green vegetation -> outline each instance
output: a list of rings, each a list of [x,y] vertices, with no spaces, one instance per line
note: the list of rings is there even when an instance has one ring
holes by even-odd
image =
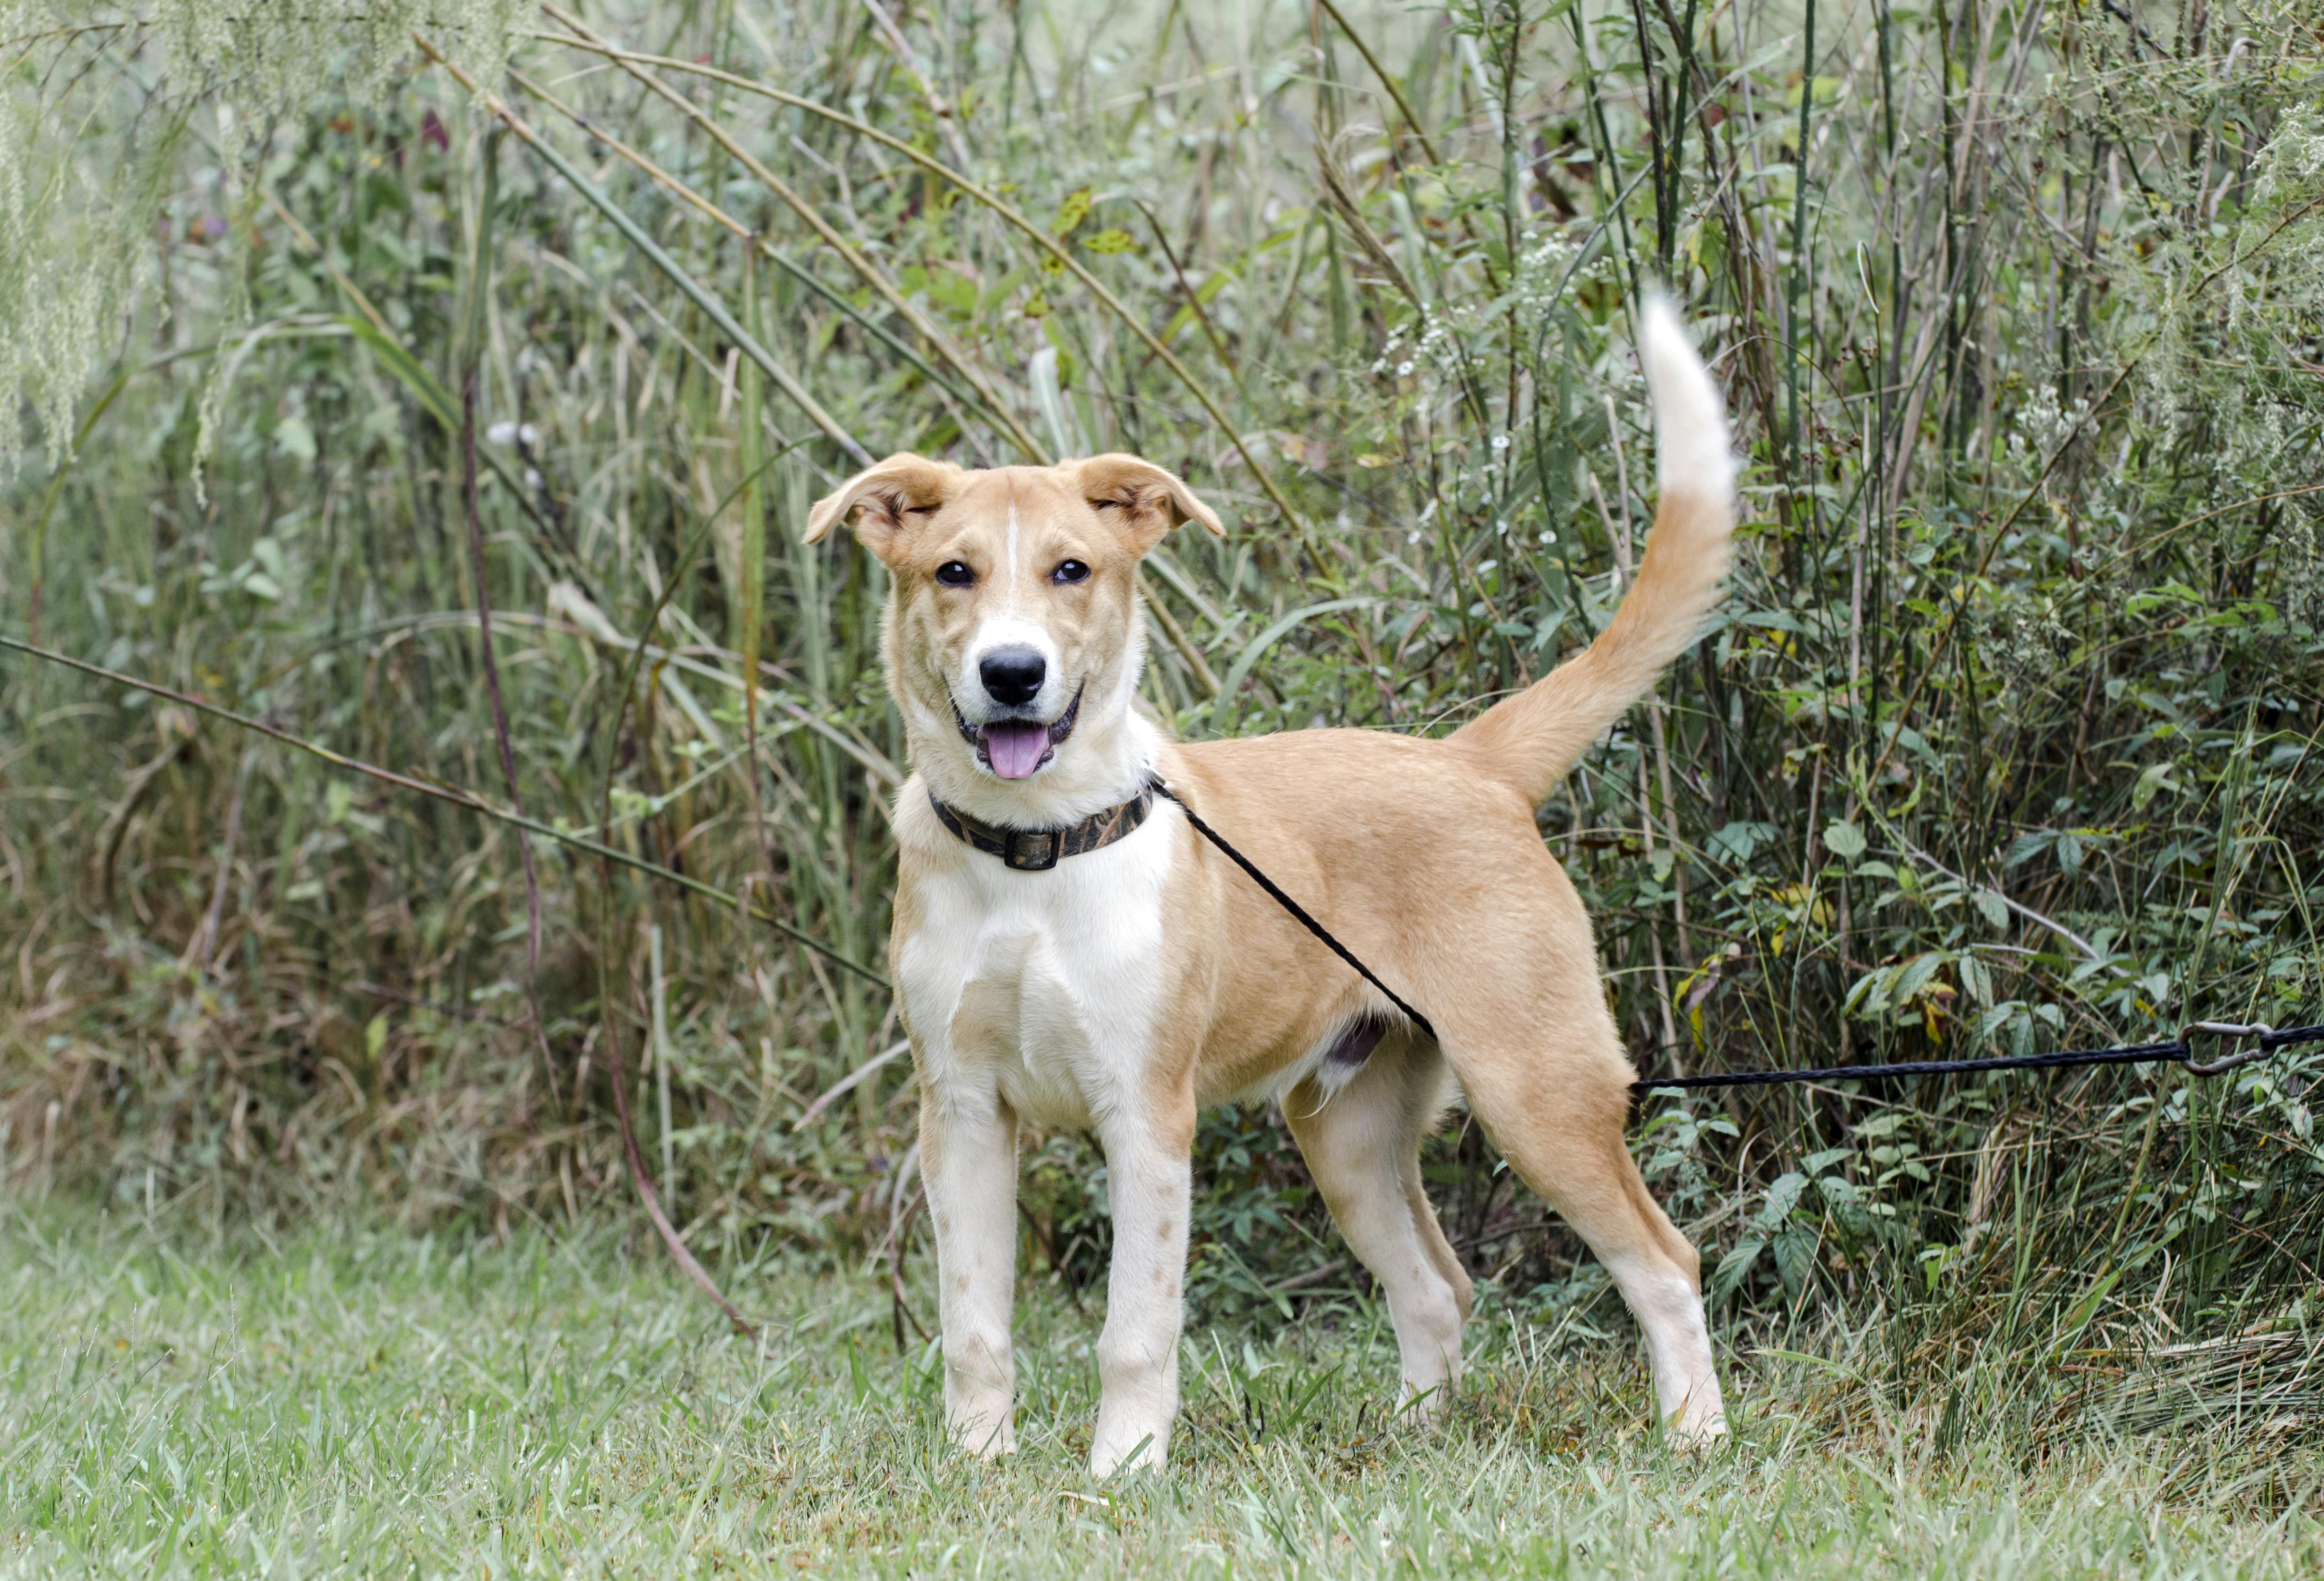
[[[738,1294],[773,1319],[763,1346],[727,1337],[696,1295],[656,1262],[640,1267],[601,1236],[521,1232],[508,1245],[372,1230],[218,1245],[180,1227],[39,1212],[0,1231],[0,1574],[376,1575],[1288,1576],[1684,1576],[1745,1573],[1843,1577],[2312,1575],[2324,1558],[2316,1454],[2196,1433],[2115,1444],[2029,1427],[1958,1455],[1939,1450],[1918,1411],[1830,1365],[1771,1356],[1741,1380],[1737,1441],[1705,1456],[1672,1454],[1643,1431],[1650,1389],[1630,1349],[1486,1313],[1469,1396],[1442,1434],[1383,1431],[1379,1407],[1395,1371],[1385,1314],[1360,1302],[1277,1337],[1207,1334],[1187,1353],[1187,1425],[1171,1475],[1093,1488],[1082,1466],[1095,1402],[1093,1321],[1047,1295],[1025,1315],[1023,1451],[988,1469],[945,1448],[934,1357],[892,1352],[884,1306],[862,1282],[736,1268]]]
[[[881,966],[900,742],[877,675],[878,568],[796,544],[807,501],[869,453],[910,448],[981,462],[1130,448],[1185,472],[1232,529],[1155,557],[1150,705],[1188,737],[1338,722],[1434,732],[1550,666],[1605,620],[1651,512],[1651,446],[1627,337],[1639,291],[1667,279],[1731,391],[1748,514],[1733,601],[1713,633],[1543,809],[1542,831],[1591,905],[1620,1023],[1649,1073],[2148,1041],[2196,1016],[2324,1022],[2324,46],[2301,5],[1650,3],[794,5],[782,0],[115,5],[0,5],[1,633],[115,666],[739,896],[844,958]],[[877,984],[722,902],[450,804],[394,791],[183,709],[0,649],[0,1185],[236,1236],[314,1214],[451,1237],[628,1220],[609,1071],[625,1071],[644,1159],[690,1245],[768,1310],[836,1301],[894,1355],[926,1319],[908,1063]],[[1766,1369],[1742,1457],[1667,1466],[1637,1440],[1623,1362],[1564,1358],[1578,1334],[1628,1332],[1593,1265],[1462,1127],[1427,1163],[1453,1238],[1525,1339],[1443,1449],[1395,1450],[1320,1481],[1200,1452],[1184,1509],[1157,1491],[1135,1541],[1280,1531],[1321,1567],[1337,1507],[1486,1545],[1528,1500],[1611,1567],[1637,1515],[1704,1563],[1731,1534],[1707,1510],[1827,1507],[1898,1568],[2057,1540],[2089,1569],[2279,1555],[2239,1535],[2273,1445],[2287,1508],[2313,1512],[2324,1218],[2307,1051],[2203,1085],[2173,1070],[1764,1092],[1644,1106],[1641,1161],[1706,1258],[1727,1342]],[[1255,1111],[1205,1121],[1192,1295],[1203,1320],[1266,1319],[1301,1369],[1329,1369],[1366,1297],[1277,1124]],[[609,1479],[755,1529],[704,1460],[760,1375],[635,1272],[619,1275],[667,1360],[725,1380]],[[1081,1138],[1028,1143],[1025,1266],[1068,1310],[1104,1263],[1104,1172]],[[811,1427],[817,1463],[887,1488],[983,1486],[933,1451],[910,1368],[866,1359],[892,1403]],[[161,1517],[79,1491],[62,1540],[130,1553]],[[11,1297],[86,1329],[122,1285],[24,1276]],[[522,1400],[526,1306],[460,1327]],[[270,1531],[321,1531],[332,1503],[252,1476]],[[454,1347],[425,1363],[429,1401],[489,1395]],[[972,1520],[1112,1518],[1004,1490]],[[1362,1393],[1332,1386],[1321,1443],[1355,1442]],[[254,1390],[302,1413],[323,1377],[294,1370]],[[228,1282],[187,1271],[188,1318],[198,1335]],[[1065,1475],[1054,1443],[991,1485]]]

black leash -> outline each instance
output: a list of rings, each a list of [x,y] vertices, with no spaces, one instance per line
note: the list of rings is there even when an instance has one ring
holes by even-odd
[[[1638,1080],[1631,1088],[1641,1094],[1671,1089],[1765,1086],[1824,1080],[1883,1080],[2004,1070],[2031,1070],[2097,1065],[2178,1062],[2195,1076],[2218,1076],[2292,1045],[2324,1042],[2324,1025],[2276,1030],[2265,1025],[2209,1021],[2190,1024],[2173,1042],[1969,1060],[1911,1062],[1883,1065],[1725,1072]],[[2201,1035],[2236,1041],[2250,1038],[2250,1045],[2204,1063],[2195,1060],[2193,1042]]]
[[[2206,1077],[2223,1074],[2287,1047],[2324,1042],[2324,1025],[2277,1029],[2264,1024],[2206,1021],[2188,1025],[2176,1040],[2143,1044],[1967,1060],[1909,1062],[1882,1065],[1721,1072],[1637,1080],[1630,1089],[1642,1095],[1662,1090],[1767,1086],[1817,1081],[1876,1081],[2006,1070],[2037,1070],[2116,1064],[2180,1062],[2192,1074]],[[1233,845],[1209,824],[1157,776],[1151,776],[1148,788],[1177,804],[1196,832],[1235,863],[1280,906],[1380,992],[1432,1039],[1436,1037],[1433,1025]],[[2193,1043],[2200,1036],[2250,1043],[2211,1062],[2197,1062]]]
[[[1287,913],[1386,997],[1413,1023],[1434,1040],[1437,1035],[1432,1025],[1424,1015],[1397,993],[1259,869],[1202,818],[1157,776],[1149,776],[1149,788],[1178,805],[1194,829],[1244,871],[1256,883]]]

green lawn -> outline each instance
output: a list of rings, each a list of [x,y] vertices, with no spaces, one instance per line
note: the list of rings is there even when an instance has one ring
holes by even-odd
[[[2315,1576],[2324,1569],[2317,1450],[2267,1453],[2209,1436],[1995,1446],[1938,1456],[1914,1403],[1834,1390],[1844,1371],[1787,1359],[1731,1362],[1738,1431],[1731,1448],[1701,1457],[1670,1453],[1646,1429],[1646,1383],[1627,1346],[1488,1319],[1473,1330],[1473,1386],[1441,1435],[1380,1433],[1389,1352],[1368,1317],[1262,1335],[1196,1327],[1187,1341],[1185,1426],[1169,1474],[1102,1490],[1080,1468],[1093,1403],[1093,1318],[1035,1291],[1021,1321],[1024,1453],[997,1469],[966,1463],[944,1447],[926,1352],[898,1357],[875,1280],[746,1271],[737,1295],[775,1321],[763,1346],[729,1337],[690,1289],[604,1236],[462,1244],[350,1227],[242,1245],[50,1206],[0,1217],[0,1574],[470,1576],[720,1573],[918,1576],[1271,1575]]]

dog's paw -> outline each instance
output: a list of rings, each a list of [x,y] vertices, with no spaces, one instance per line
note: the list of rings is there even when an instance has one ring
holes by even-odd
[[[1700,1411],[1685,1409],[1674,1414],[1665,1424],[1665,1440],[1674,1448],[1693,1453],[1710,1450],[1728,1438],[1729,1429],[1723,1409],[1715,1406]]]
[[[956,1445],[987,1462],[1015,1453],[1016,1446],[1012,1422],[1005,1414],[997,1420],[988,1417],[954,1420],[950,1427],[950,1435]]]
[[[1167,1455],[1158,1435],[1148,1434],[1131,1443],[1114,1443],[1102,1434],[1090,1454],[1089,1469],[1093,1478],[1102,1483],[1132,1472],[1163,1469]]]
[[[1398,1402],[1391,1419],[1393,1426],[1416,1429],[1432,1429],[1442,1425],[1449,1411],[1453,1397],[1453,1386],[1448,1383],[1440,1383],[1423,1388],[1415,1386],[1408,1379],[1399,1395]]]

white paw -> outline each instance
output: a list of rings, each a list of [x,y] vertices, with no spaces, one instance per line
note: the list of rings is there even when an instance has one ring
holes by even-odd
[[[1701,1410],[1684,1406],[1665,1423],[1668,1441],[1675,1448],[1692,1449],[1708,1448],[1729,1435],[1729,1428],[1723,1407],[1714,1401]]]
[[[1145,1433],[1133,1438],[1101,1433],[1091,1452],[1089,1466],[1092,1477],[1102,1482],[1126,1473],[1163,1468],[1166,1462],[1166,1449],[1161,1434]]]
[[[1016,1447],[1012,1423],[1006,1413],[996,1418],[990,1415],[956,1419],[951,1423],[950,1431],[954,1443],[987,1461],[1015,1452]]]
[[[1441,1422],[1450,1407],[1455,1385],[1446,1382],[1424,1384],[1406,1380],[1394,1421],[1398,1426],[1430,1427]]]

